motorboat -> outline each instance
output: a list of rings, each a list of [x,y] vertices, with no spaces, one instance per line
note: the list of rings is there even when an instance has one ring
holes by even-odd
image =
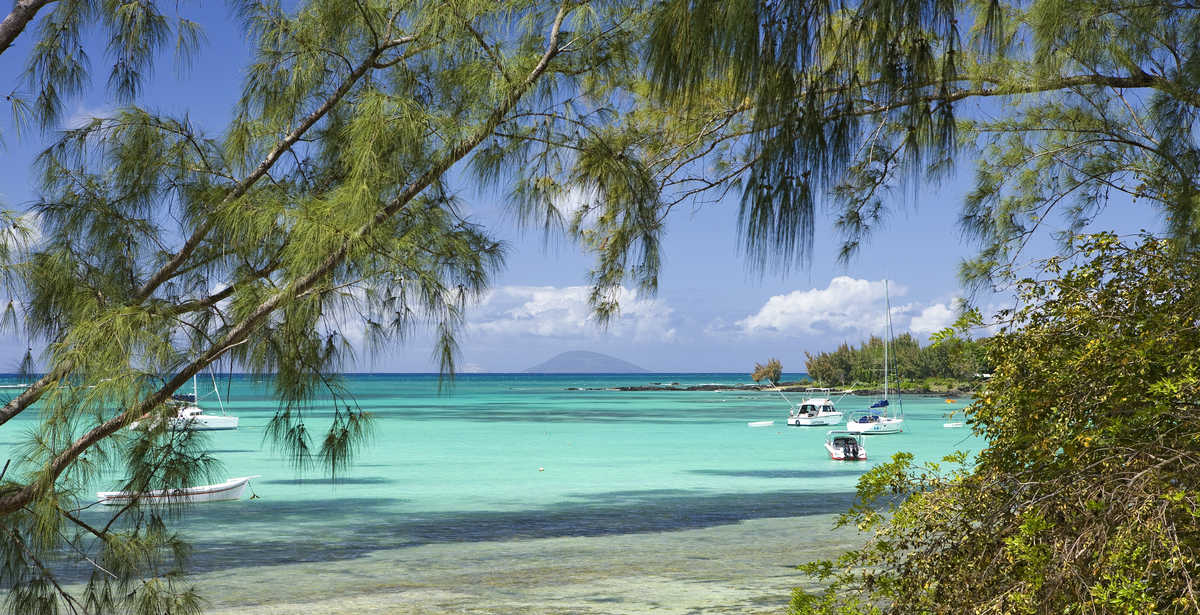
[[[814,397],[805,400],[790,411],[787,421],[788,426],[819,426],[838,425],[843,419],[843,413],[835,408],[834,402],[827,398],[819,397]]]
[[[193,390],[190,394],[175,394],[167,404],[175,409],[175,414],[168,419],[168,430],[173,431],[202,431],[237,430],[240,418],[226,414],[215,378],[210,374],[213,379],[213,392],[221,414],[214,414],[206,413],[198,404],[199,397],[196,376],[192,378]],[[136,429],[145,425],[144,419],[132,423],[129,428]]]
[[[827,432],[824,445],[832,460],[844,461],[849,460],[867,460],[867,454],[862,435],[843,430],[834,430]]]
[[[222,483],[216,484],[174,489],[153,490],[145,492],[131,492],[123,491],[97,492],[99,503],[108,506],[123,506],[131,503],[135,500],[169,504],[223,501],[240,499],[251,479],[257,478],[261,475],[232,478]]]
[[[902,433],[903,429],[903,414],[902,399],[899,404],[900,408],[897,415],[890,414],[889,408],[890,404],[888,397],[889,391],[889,344],[892,337],[892,325],[890,311],[890,300],[887,289],[887,280],[884,280],[885,298],[885,332],[883,338],[883,387],[882,398],[873,403],[867,410],[853,413],[849,416],[845,429],[850,432],[877,435]]]

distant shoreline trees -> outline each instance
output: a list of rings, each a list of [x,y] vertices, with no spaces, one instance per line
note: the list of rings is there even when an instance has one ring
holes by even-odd
[[[938,378],[968,381],[976,378],[977,374],[989,371],[984,341],[952,338],[922,347],[912,335],[906,333],[895,338],[889,348],[893,377],[899,379],[918,380]],[[806,353],[806,371],[811,379],[822,384],[844,384],[882,381],[883,341],[881,337],[873,336],[855,348],[844,342],[834,351],[815,354]]]
[[[765,365],[756,363],[751,378],[756,382],[760,382],[767,379],[773,386],[778,386],[782,377],[782,366],[780,361],[776,358],[770,358]]]

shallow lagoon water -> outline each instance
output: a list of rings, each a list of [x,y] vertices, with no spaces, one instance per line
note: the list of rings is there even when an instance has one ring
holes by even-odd
[[[309,613],[562,612],[596,613],[781,611],[791,587],[805,583],[794,567],[801,562],[833,554],[858,540],[852,532],[831,532],[833,516],[849,506],[860,473],[903,449],[926,461],[980,445],[965,429],[944,429],[945,414],[956,407],[939,397],[905,397],[906,434],[868,437],[868,463],[830,462],[822,446],[825,428],[786,428],[786,406],[776,393],[735,391],[652,391],[570,390],[670,382],[684,384],[747,382],[741,374],[532,375],[459,375],[452,388],[439,394],[436,375],[349,375],[344,381],[359,405],[374,415],[374,435],[347,473],[334,482],[318,474],[300,474],[263,439],[263,428],[275,410],[267,383],[236,375],[229,384],[228,410],[241,418],[239,431],[207,433],[209,447],[229,476],[264,475],[251,483],[255,498],[188,509],[178,525],[195,545],[192,567],[213,611],[221,613],[286,613],[302,604]],[[865,408],[871,399],[846,397],[837,404],[842,411]],[[312,408],[314,431],[328,418],[327,401]],[[749,428],[747,421],[776,420],[772,427]]]

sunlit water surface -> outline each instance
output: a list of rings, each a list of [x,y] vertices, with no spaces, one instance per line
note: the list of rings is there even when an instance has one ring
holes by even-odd
[[[654,391],[568,390],[662,383],[746,383],[741,374],[530,375],[459,375],[452,388],[439,393],[436,375],[348,375],[344,381],[359,406],[373,414],[373,433],[352,467],[334,482],[319,472],[300,473],[264,439],[264,428],[276,409],[268,383],[239,375],[219,383],[228,411],[240,417],[239,430],[207,434],[209,447],[229,477],[262,474],[252,484],[254,499],[194,506],[177,524],[195,547],[191,564],[211,611],[222,613],[427,613],[462,612],[604,613],[781,612],[792,587],[806,583],[794,566],[851,547],[859,540],[852,531],[832,531],[833,515],[848,508],[860,473],[900,451],[913,452],[919,460],[935,460],[954,450],[976,450],[981,444],[964,429],[945,429],[946,414],[968,401],[909,396],[904,399],[905,434],[868,437],[869,462],[831,462],[822,445],[825,428],[786,428],[787,406],[777,393],[736,391]],[[11,451],[16,435],[34,427],[32,415],[7,424],[0,453]],[[313,431],[329,423],[330,405],[323,399],[309,412]],[[862,409],[873,400],[850,396],[837,402],[841,410]],[[120,476],[111,475],[96,489],[114,489]],[[776,420],[774,426],[751,428],[748,421]],[[201,403],[210,412],[217,406],[210,396]]]

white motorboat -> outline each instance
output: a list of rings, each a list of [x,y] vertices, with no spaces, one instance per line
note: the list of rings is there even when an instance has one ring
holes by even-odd
[[[862,435],[847,431],[835,430],[827,432],[824,445],[832,460],[867,460],[867,454]]]
[[[175,489],[154,490],[140,493],[122,491],[96,492],[100,504],[110,506],[124,506],[135,500],[174,504],[179,503],[194,503],[235,500],[241,497],[251,479],[260,477],[261,475],[233,478],[218,484]]]
[[[901,433],[903,429],[903,409],[901,401],[898,415],[891,415],[889,409],[889,358],[888,353],[890,341],[892,337],[892,326],[890,314],[890,300],[887,290],[887,280],[884,280],[885,294],[885,332],[883,338],[884,355],[883,360],[883,394],[881,399],[872,404],[868,410],[856,412],[851,414],[846,425],[846,430],[851,432],[877,435]]]
[[[819,426],[838,425],[843,419],[843,413],[835,408],[834,402],[827,398],[821,397],[814,397],[805,400],[790,411],[787,421],[788,426]]]
[[[193,377],[193,392],[189,394],[179,394],[173,395],[169,404],[175,408],[175,415],[168,420],[168,429],[172,431],[182,431],[186,430],[199,431],[236,430],[239,424],[238,417],[226,414],[220,394],[214,376],[210,373],[213,380],[213,394],[220,410],[220,414],[207,414],[198,404],[197,378]],[[137,420],[129,426],[133,429],[137,429],[142,422]]]

